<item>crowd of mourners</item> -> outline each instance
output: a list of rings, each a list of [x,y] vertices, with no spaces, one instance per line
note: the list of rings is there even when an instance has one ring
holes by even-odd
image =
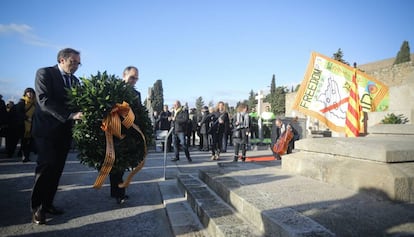
[[[31,134],[32,123],[32,119],[35,108],[35,92],[33,88],[26,88],[21,99],[20,99],[16,105],[13,101],[8,101],[7,105],[0,94],[0,146],[3,142],[2,139],[5,138],[5,149],[1,151],[7,155],[10,158],[14,156],[17,151],[17,157],[21,158],[22,162],[26,162],[30,161],[30,153],[36,151]],[[21,147],[17,147],[19,143]]]
[[[250,122],[247,105],[243,104],[239,105],[234,115],[230,115],[227,111],[224,102],[220,101],[215,107],[211,107],[203,106],[199,114],[195,108],[184,108],[188,116],[185,137],[186,147],[198,147],[199,151],[211,152],[211,160],[219,160],[221,153],[227,152],[227,146],[234,146],[235,150],[234,157],[234,162],[240,158],[244,162],[246,154],[247,139],[249,135]],[[174,123],[172,123],[174,115],[174,110],[170,111],[168,106],[164,105],[162,112],[154,111],[152,118],[154,128],[154,132],[161,130],[170,130]],[[172,134],[170,135],[165,146],[168,152],[173,152],[173,148],[177,142]],[[179,160],[176,156],[173,161]],[[241,151],[241,156],[239,157],[239,151]]]
[[[245,160],[247,147],[249,140],[253,137],[257,137],[257,122],[252,114],[248,112],[248,108],[246,104],[240,104],[232,115],[226,110],[225,103],[221,101],[214,107],[203,106],[199,113],[194,107],[190,109],[182,106],[188,116],[185,132],[185,137],[186,147],[195,147],[200,151],[211,152],[211,160],[220,160],[220,153],[227,153],[227,146],[233,146],[234,150],[234,161]],[[3,144],[1,139],[5,138],[5,149],[0,152],[6,153],[7,157],[13,157],[16,153],[23,163],[30,161],[30,152],[37,153],[31,135],[32,116],[34,112],[36,99],[34,89],[30,88],[26,88],[22,97],[16,105],[12,100],[5,103],[0,94],[0,144]],[[175,124],[173,121],[175,111],[174,108],[170,111],[169,106],[165,104],[162,111],[153,111],[152,118],[155,136],[156,131],[169,131]],[[172,133],[168,138],[167,143],[162,146],[164,151],[164,145],[168,152],[174,152],[174,145],[181,142]],[[179,143],[176,149],[180,149]]]
[[[175,152],[175,156],[172,161],[179,161],[178,150],[185,150],[188,161],[192,161],[188,152],[188,147],[198,148],[198,151],[211,152],[211,160],[219,160],[221,153],[227,152],[227,146],[233,146],[234,153],[233,160],[236,163],[238,160],[245,161],[246,156],[247,145],[268,140],[266,144],[273,147],[286,130],[292,131],[293,137],[288,143],[285,153],[290,154],[294,148],[294,142],[300,138],[298,131],[289,123],[284,123],[280,118],[276,118],[270,111],[270,108],[266,108],[266,111],[260,115],[264,120],[262,125],[263,135],[266,139],[260,140],[258,132],[258,115],[253,108],[249,114],[249,109],[247,105],[243,103],[239,104],[234,114],[230,114],[226,109],[224,102],[220,101],[215,107],[211,107],[203,106],[199,113],[194,107],[190,109],[183,106],[176,106],[170,111],[168,106],[164,104],[163,111],[154,111],[151,119],[154,127],[154,134],[160,131],[168,131],[174,127],[173,131],[178,129],[173,126],[178,126],[175,120],[175,110],[180,107],[180,114],[187,113],[184,138],[177,139],[176,132],[173,132],[168,136],[166,144],[162,143],[162,150],[166,149],[169,152]],[[281,159],[280,155],[272,149],[275,159]],[[182,123],[179,127],[181,134],[183,130]]]

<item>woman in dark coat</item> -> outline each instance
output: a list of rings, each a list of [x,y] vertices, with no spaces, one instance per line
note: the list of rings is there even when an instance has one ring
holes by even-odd
[[[35,92],[33,88],[26,88],[22,97],[16,107],[18,112],[24,121],[23,123],[24,131],[21,137],[21,144],[22,162],[26,162],[30,161],[29,155],[32,149],[32,138],[31,134],[32,126],[32,118],[34,113],[35,107],[35,103],[36,99],[35,96]]]
[[[205,105],[201,111],[201,115],[200,118],[201,118],[198,124],[200,128],[199,130],[200,136],[200,150],[203,151],[207,151],[209,150],[208,133],[208,128],[209,130],[208,123],[209,113],[207,105],[206,107]]]
[[[6,147],[7,155],[10,159],[14,154],[18,143],[20,138],[23,136],[24,132],[24,108],[20,105],[19,104],[15,105],[11,102],[9,102],[8,107],[7,118],[6,143]]]

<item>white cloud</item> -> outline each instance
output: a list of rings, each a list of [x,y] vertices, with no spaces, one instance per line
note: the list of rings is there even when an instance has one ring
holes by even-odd
[[[30,32],[32,29],[31,27],[25,24],[20,24],[20,25],[12,23],[13,24],[6,25],[0,24],[0,33],[13,33],[15,32],[21,34],[30,34]]]
[[[0,35],[5,34],[17,35],[24,43],[37,46],[55,48],[59,49],[60,47],[50,43],[43,39],[42,39],[35,34],[33,33],[33,29],[31,26],[24,24],[18,24],[12,23],[7,25],[1,24],[0,25]]]

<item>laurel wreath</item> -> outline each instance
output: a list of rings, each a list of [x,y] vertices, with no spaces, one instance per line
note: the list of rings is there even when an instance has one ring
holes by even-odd
[[[101,169],[105,158],[106,146],[106,142],[105,133],[101,127],[103,120],[117,103],[127,102],[135,116],[135,124],[139,126],[145,137],[145,141],[134,129],[121,128],[121,133],[126,136],[122,138],[113,137],[114,149],[116,158],[111,171],[123,171],[134,168],[144,159],[145,153],[144,149],[146,140],[147,145],[151,143],[152,137],[152,129],[151,122],[148,116],[148,112],[145,107],[140,104],[137,94],[133,87],[127,84],[122,80],[114,75],[109,75],[105,72],[101,73],[99,71],[96,75],[92,75],[88,78],[84,77],[80,78],[80,85],[74,87],[69,90],[69,101],[70,107],[77,111],[83,111],[83,119],[75,123],[73,130],[73,139],[78,152],[78,157],[81,163],[99,170]]]

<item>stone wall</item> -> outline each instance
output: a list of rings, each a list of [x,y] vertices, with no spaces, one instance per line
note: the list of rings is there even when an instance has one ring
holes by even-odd
[[[412,61],[400,64],[394,65],[393,64],[396,58],[392,58],[379,61],[358,66],[358,68],[362,70],[369,75],[373,76],[375,78],[390,87],[399,85],[403,84],[409,80],[408,76],[414,72],[414,54],[411,54],[411,60]],[[414,78],[411,78],[411,81],[414,81]]]

